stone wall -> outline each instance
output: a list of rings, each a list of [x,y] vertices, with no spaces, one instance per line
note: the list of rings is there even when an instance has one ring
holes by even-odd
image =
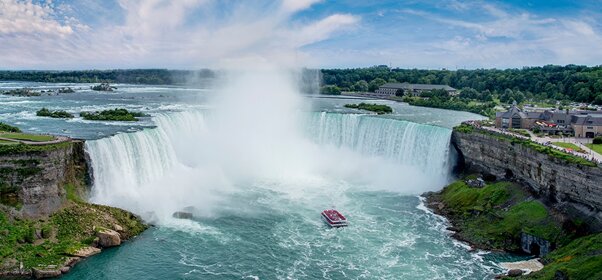
[[[72,191],[81,192],[87,173],[87,165],[85,157],[84,145],[82,141],[72,141],[68,143],[56,144],[44,151],[10,153],[0,155],[0,193],[2,206],[14,214],[29,218],[34,218],[48,215],[59,209],[66,200],[66,185],[72,185]]]
[[[494,176],[498,179],[507,179],[516,181],[530,188],[533,193],[548,205],[553,207],[574,219],[579,219],[589,226],[592,231],[602,231],[602,168],[586,166],[572,163],[538,152],[531,148],[476,131],[469,133],[454,131],[451,138],[452,144],[459,153],[459,164],[466,170],[475,171]]]

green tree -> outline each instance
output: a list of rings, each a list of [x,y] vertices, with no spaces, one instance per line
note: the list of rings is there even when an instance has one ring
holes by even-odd
[[[326,85],[321,88],[320,93],[326,95],[339,95],[341,94],[341,90],[339,87],[332,85]]]
[[[368,92],[369,88],[369,83],[364,80],[360,80],[354,84],[353,89],[358,92]]]
[[[369,91],[373,92],[381,86],[387,83],[386,80],[385,80],[381,78],[374,78],[369,84]]]

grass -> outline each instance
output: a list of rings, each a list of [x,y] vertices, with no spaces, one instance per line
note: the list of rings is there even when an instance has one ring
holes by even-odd
[[[462,229],[460,235],[472,243],[486,248],[516,251],[520,250],[520,233],[525,232],[558,244],[565,244],[571,238],[562,229],[562,225],[553,218],[545,206],[537,200],[528,200],[529,194],[519,186],[508,182],[501,182],[489,184],[482,188],[470,188],[464,181],[459,180],[444,188],[438,199],[445,204],[447,213],[454,225]]]
[[[586,144],[586,146],[594,151],[599,154],[602,155],[602,144]]]
[[[44,145],[29,145],[20,143],[13,145],[0,145],[0,155],[4,155],[24,153],[36,153],[49,151],[59,149],[64,149],[69,147],[73,144],[70,142],[63,142],[61,143],[52,144]]]
[[[54,140],[55,138],[54,136],[44,135],[29,134],[21,133],[2,133],[1,135],[0,133],[0,137],[18,140],[32,141],[35,142],[44,142]]]
[[[598,279],[602,279],[602,233],[598,233],[576,239],[565,246],[557,249],[545,257],[544,261],[548,262],[542,270],[521,278],[526,279],[555,279],[556,273],[563,274],[568,277],[567,279],[581,280]]]
[[[0,140],[0,145],[16,145],[20,143],[12,141],[4,140]]]
[[[574,144],[570,143],[562,142],[553,142],[552,144],[556,146],[558,146],[567,149],[571,149],[577,152],[584,153],[585,151],[578,146]]]
[[[508,130],[512,132],[526,137],[529,138],[531,137],[531,135],[527,130],[523,129],[510,129]]]
[[[478,132],[478,133],[490,136],[499,140],[506,141],[510,142],[513,145],[517,144],[534,150],[547,155],[564,161],[570,163],[593,167],[597,167],[597,164],[591,161],[581,157],[577,156],[534,142],[528,139],[522,139],[506,135],[483,130],[479,129],[469,128],[465,127],[469,125],[466,125],[463,124],[459,126],[454,128],[455,131],[466,133]]]
[[[51,216],[49,219],[32,221],[11,219],[4,213],[0,211],[0,263],[10,263],[10,260],[15,260],[14,264],[17,268],[21,261],[25,268],[42,267],[49,265],[56,265],[60,268],[68,256],[78,249],[90,245],[95,237],[94,227],[112,228],[114,223],[122,226],[124,230],[123,234],[127,239],[139,234],[147,228],[139,219],[128,212],[115,208],[84,203],[70,203],[69,205]],[[41,232],[41,238],[35,235],[36,230]],[[14,267],[4,267],[0,270],[14,269]]]

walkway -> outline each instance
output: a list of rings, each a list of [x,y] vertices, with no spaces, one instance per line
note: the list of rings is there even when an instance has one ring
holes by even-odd
[[[4,141],[15,142],[30,145],[45,145],[56,144],[69,141],[71,140],[70,138],[62,136],[55,136],[55,139],[50,141],[35,141],[21,140],[9,138],[0,137],[0,140]]]
[[[572,138],[568,137],[559,139],[560,138],[540,137],[536,136],[530,131],[528,131],[531,136],[530,138],[504,129],[500,129],[493,127],[480,126],[480,128],[494,132],[519,138],[527,140],[527,139],[540,144],[577,156],[596,162],[601,165],[602,161],[602,155],[601,155],[590,149],[582,144],[587,141],[584,139]],[[562,147],[556,146],[552,144],[554,142],[560,142],[571,143],[576,145],[585,151],[587,153],[581,153],[574,151],[568,150]]]

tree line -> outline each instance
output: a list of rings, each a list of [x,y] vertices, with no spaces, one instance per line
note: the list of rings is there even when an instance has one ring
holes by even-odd
[[[519,69],[432,70],[390,68],[386,66],[378,66],[366,68],[344,69],[322,69],[322,79],[324,85],[336,86],[343,91],[373,91],[383,84],[389,82],[404,82],[422,84],[444,84],[459,89],[468,89],[475,98],[485,101],[494,94],[503,102],[514,100],[518,102],[525,100],[563,100],[598,104],[602,104],[602,66],[591,67],[576,65],[557,66],[552,64],[540,67],[527,67]]]
[[[0,80],[11,81],[26,81],[56,83],[102,83],[100,82],[113,83],[143,84],[162,85],[172,85],[183,84],[201,79],[215,78],[216,72],[206,69],[196,71],[182,70],[152,69],[118,69],[116,70],[94,70],[72,71],[0,71]]]

